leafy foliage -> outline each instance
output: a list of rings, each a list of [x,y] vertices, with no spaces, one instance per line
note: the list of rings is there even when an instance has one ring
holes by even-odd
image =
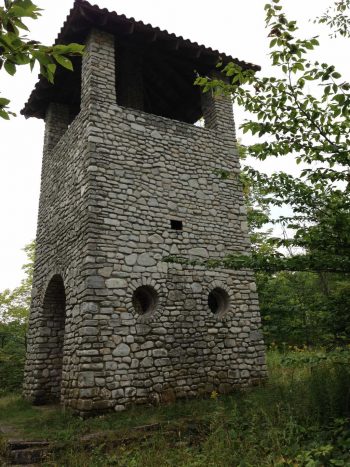
[[[77,55],[81,55],[84,47],[74,43],[66,45],[55,45],[50,47],[42,45],[37,41],[28,39],[22,32],[29,30],[23,21],[27,18],[36,19],[40,16],[40,9],[30,0],[5,0],[3,7],[0,7],[0,70],[4,69],[8,74],[13,75],[16,73],[17,66],[24,65],[29,65],[32,70],[36,62],[40,65],[40,72],[49,82],[53,83],[57,64],[69,70],[73,69],[72,61],[67,56]],[[10,102],[6,97],[0,97],[0,118],[9,119],[11,115],[16,115],[7,108]]]
[[[282,225],[284,231],[294,232],[292,238],[274,238],[275,247],[286,247],[289,255],[275,254],[267,263],[277,263],[274,268],[296,269],[350,272],[350,180],[349,175],[350,155],[349,151],[350,135],[349,105],[350,101],[350,84],[344,80],[332,65],[311,61],[307,54],[319,45],[317,38],[301,39],[297,37],[298,28],[295,21],[289,21],[283,11],[279,0],[274,0],[265,6],[267,27],[269,32],[272,64],[276,69],[276,76],[261,77],[252,70],[245,70],[232,62],[221,69],[230,81],[200,77],[195,81],[206,92],[224,93],[232,95],[232,100],[251,114],[253,118],[244,122],[242,126],[243,132],[259,136],[259,142],[246,147],[247,154],[255,159],[264,160],[268,158],[292,156],[301,167],[299,176],[294,177],[284,172],[276,172],[272,176],[260,172],[250,167],[245,167],[245,173],[257,187],[267,205],[282,207],[287,205],[293,210],[290,216],[280,216],[272,222]],[[289,256],[294,250],[293,259]],[[257,258],[252,257],[253,264]]]
[[[323,346],[331,348],[350,344],[350,280],[338,274],[298,272],[284,272],[271,275],[261,271],[257,275],[257,281],[265,341],[268,346],[276,346],[281,349],[288,347],[316,347]]]
[[[350,18],[346,11],[350,9],[350,0],[339,0],[334,2],[333,6],[328,8],[324,14],[315,20],[321,24],[325,24],[330,27],[332,32],[330,37],[336,37],[339,35],[345,37],[350,37]]]
[[[34,241],[25,247],[25,251],[27,255],[27,263],[22,267],[25,272],[25,277],[21,282],[20,286],[11,291],[7,289],[0,293],[0,391],[17,390],[21,387],[23,375],[23,368],[25,356],[25,340],[29,311],[35,249]]]

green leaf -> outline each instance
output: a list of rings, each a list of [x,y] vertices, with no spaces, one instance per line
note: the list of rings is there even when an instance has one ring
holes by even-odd
[[[85,48],[85,46],[80,44],[75,43],[71,43],[67,45],[55,45],[53,48],[53,52],[56,53],[67,55],[71,54],[74,55],[79,55],[83,53]],[[216,66],[221,67],[222,65],[221,63]]]
[[[14,21],[17,28],[22,29],[26,31],[29,31],[29,28],[20,20],[16,18]]]
[[[16,72],[16,67],[11,61],[7,60],[6,61],[4,64],[4,67],[8,74],[9,74],[13,76]]]
[[[333,97],[333,100],[337,101],[340,105],[343,105],[345,103],[346,97],[344,94],[338,94]]]
[[[51,63],[52,63],[51,58],[48,54],[44,48],[39,49],[41,50],[36,50],[32,51],[32,55],[42,66],[46,66]]]
[[[29,63],[30,61],[30,60],[29,56],[23,53],[20,52],[15,55],[14,59],[17,65],[25,65]]]
[[[4,111],[6,110],[0,109],[0,118],[2,118],[6,120],[9,120],[10,118],[8,112]]]
[[[57,66],[55,65],[57,64],[51,63],[47,65],[47,68],[52,75],[54,75],[56,71]]]
[[[9,14],[16,17],[29,17],[34,19],[38,17],[40,15],[40,11],[41,11],[38,7],[29,0],[24,0],[22,1],[17,1],[17,3],[12,5],[9,11]]]
[[[54,59],[56,60],[58,64],[59,64],[66,69],[73,71],[73,65],[71,61],[68,58],[61,55],[55,54],[53,54]]]
[[[10,100],[6,98],[1,98],[0,96],[0,106],[2,107],[7,106],[10,102]]]

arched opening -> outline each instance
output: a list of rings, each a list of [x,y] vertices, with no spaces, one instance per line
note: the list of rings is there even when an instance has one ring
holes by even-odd
[[[143,315],[152,313],[156,310],[158,303],[158,295],[156,291],[153,287],[149,286],[140,286],[134,291],[132,300],[134,308],[136,312]]]
[[[44,297],[42,314],[40,322],[39,337],[39,356],[41,363],[39,384],[40,390],[36,402],[43,403],[60,401],[62,374],[64,334],[65,330],[65,314],[66,298],[63,280],[60,275],[54,275],[49,283]]]
[[[230,303],[229,300],[229,296],[227,292],[223,289],[219,287],[216,287],[209,293],[208,298],[208,305],[212,313],[216,315],[222,314],[226,312],[229,308]]]

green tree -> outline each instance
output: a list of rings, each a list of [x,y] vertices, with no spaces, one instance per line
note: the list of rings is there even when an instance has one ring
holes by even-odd
[[[338,274],[282,271],[272,275],[262,272],[257,273],[257,281],[265,340],[268,345],[275,344],[280,348],[287,346],[296,346],[300,347],[305,345],[315,347],[324,346],[331,348],[341,345],[349,344],[350,340],[350,280]]]
[[[226,77],[224,80],[201,77],[196,80],[205,92],[230,94],[234,102],[248,111],[251,118],[243,123],[242,130],[258,137],[257,142],[244,148],[245,154],[259,160],[292,156],[300,168],[299,176],[292,176],[284,172],[265,174],[245,165],[242,178],[253,247],[251,257],[228,256],[221,262],[212,262],[229,268],[252,267],[257,271],[257,281],[266,342],[275,343],[280,347],[287,345],[335,346],[349,343],[350,329],[350,192],[349,152],[350,132],[350,85],[332,65],[312,61],[308,53],[320,45],[316,36],[306,40],[299,37],[297,23],[286,18],[279,0],[273,0],[265,6],[267,28],[270,39],[270,56],[276,76],[262,76],[232,63],[225,66],[218,65]],[[349,0],[340,0],[335,2],[317,21],[330,27],[333,37],[340,35],[346,37],[350,35]],[[271,219],[270,213],[273,206],[289,208],[284,210],[287,214]],[[266,232],[267,224],[279,226],[290,235],[277,236],[274,229]]]
[[[6,289],[0,293],[0,391],[11,390],[20,388],[22,382],[26,343],[26,335],[30,304],[35,248],[34,242],[30,242],[24,249],[27,255],[27,261],[22,268],[25,272],[25,276],[20,285],[13,290]]]
[[[350,133],[350,84],[342,78],[333,65],[311,61],[308,54],[319,45],[318,38],[302,39],[298,37],[297,22],[288,20],[278,0],[274,0],[265,6],[267,27],[270,38],[270,56],[277,76],[261,76],[251,70],[244,70],[233,62],[221,68],[230,81],[199,77],[196,82],[205,92],[224,93],[232,95],[233,102],[241,106],[252,115],[251,119],[244,122],[242,126],[243,131],[259,136],[259,141],[245,148],[248,155],[259,160],[276,157],[293,156],[301,168],[299,176],[294,177],[284,172],[267,175],[247,166],[244,171],[270,206],[290,206],[293,214],[280,216],[273,221],[280,224],[284,229],[295,233],[289,238],[275,238],[275,246],[299,252],[293,255],[281,253],[281,248],[275,254],[261,258],[253,255],[249,265],[259,269],[277,270],[281,269],[350,272],[350,155],[349,151]],[[232,257],[226,260],[225,267],[235,267],[239,264],[248,265]]]
[[[73,69],[72,61],[67,56],[76,55],[81,55],[83,51],[83,46],[74,43],[66,45],[55,45],[50,47],[42,45],[37,41],[28,39],[22,32],[28,32],[28,28],[23,22],[25,18],[37,19],[40,15],[40,9],[30,0],[4,0],[4,7],[0,7],[0,70],[4,69],[9,75],[15,75],[17,66],[22,65],[29,65],[32,69],[37,62],[40,66],[40,72],[48,81],[53,82],[57,64],[69,70]],[[0,96],[0,118],[9,119],[11,115],[16,115],[8,109],[9,99]]]

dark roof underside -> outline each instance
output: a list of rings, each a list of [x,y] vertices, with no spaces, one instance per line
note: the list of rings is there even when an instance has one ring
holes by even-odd
[[[84,43],[89,32],[94,27],[115,35],[118,45],[127,48],[131,47],[141,55],[143,65],[142,74],[144,101],[144,111],[193,123],[201,116],[199,93],[199,89],[193,85],[196,73],[205,74],[214,69],[219,60],[224,63],[235,62],[247,69],[259,70],[260,67],[220,53],[216,50],[194,43],[150,25],[98,7],[83,0],[76,0],[54,44],[67,44],[71,42]],[[56,71],[55,84],[51,84],[41,76],[21,113],[27,117],[44,118],[47,106],[51,102],[57,102],[71,105],[71,109],[79,109],[80,103],[81,58],[74,57],[73,61],[74,65],[74,72],[70,72],[60,67]]]

